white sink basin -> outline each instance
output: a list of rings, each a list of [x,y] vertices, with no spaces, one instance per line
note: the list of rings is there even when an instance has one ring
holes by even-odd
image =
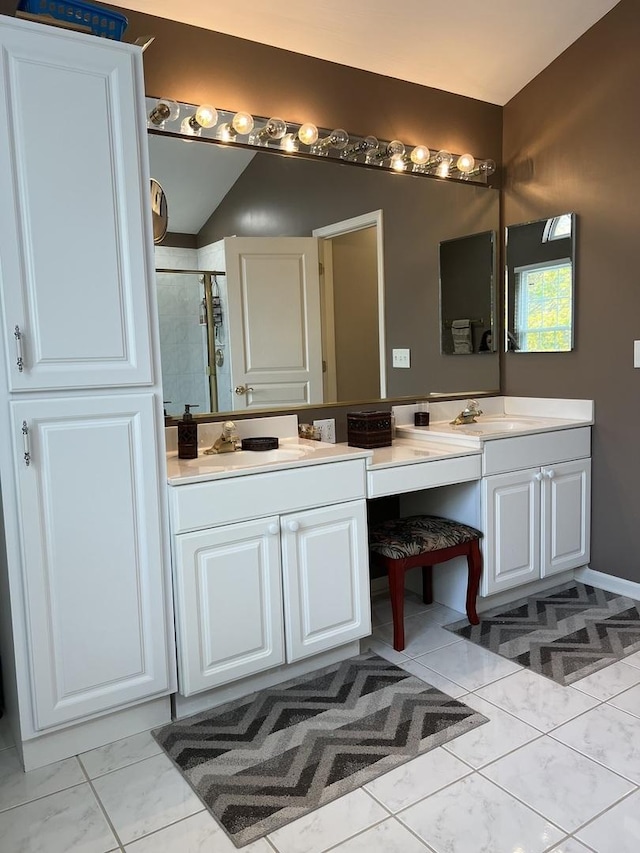
[[[520,431],[528,429],[535,429],[541,426],[544,426],[544,422],[533,418],[501,417],[498,416],[494,417],[481,418],[475,423],[455,426],[451,424],[452,428],[458,431],[483,434],[499,432],[503,432]]]
[[[195,459],[189,460],[181,460],[181,463],[193,467],[205,467],[231,469],[253,467],[261,465],[294,461],[308,455],[309,451],[304,447],[278,447],[280,448],[264,451],[246,451],[242,450],[228,453],[206,455],[202,453]]]

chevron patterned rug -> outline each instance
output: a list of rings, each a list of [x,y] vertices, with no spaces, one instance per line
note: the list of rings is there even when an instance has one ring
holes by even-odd
[[[508,607],[481,613],[480,625],[472,626],[465,620],[446,626],[448,630],[555,681],[562,685],[568,685],[633,653],[640,650],[640,601],[575,582],[554,589],[511,603]]]
[[[397,766],[488,721],[484,716],[371,652],[318,671],[154,731],[157,740],[238,848],[349,792]]]

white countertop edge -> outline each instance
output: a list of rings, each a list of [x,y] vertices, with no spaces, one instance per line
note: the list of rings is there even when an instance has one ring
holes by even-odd
[[[398,427],[397,432],[401,437],[413,439],[419,441],[458,443],[463,446],[468,446],[476,447],[487,441],[499,440],[555,431],[591,426],[595,423],[593,418],[578,419],[546,418],[547,424],[527,425],[518,430],[494,431],[490,433],[465,433],[463,424],[455,429],[449,429],[450,425],[449,421],[432,423],[426,427],[419,427],[404,425]],[[532,419],[539,420],[542,418],[531,415]],[[483,423],[481,415],[477,424]],[[522,413],[517,417],[526,417]]]

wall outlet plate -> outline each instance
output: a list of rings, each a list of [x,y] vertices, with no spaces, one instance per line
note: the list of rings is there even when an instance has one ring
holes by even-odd
[[[634,368],[640,368],[640,341],[636,340],[634,343]]]
[[[395,368],[410,368],[410,349],[406,348],[396,348],[392,350],[392,366]]]
[[[321,441],[329,443],[336,443],[335,419],[322,419],[313,421],[313,426],[319,429]]]

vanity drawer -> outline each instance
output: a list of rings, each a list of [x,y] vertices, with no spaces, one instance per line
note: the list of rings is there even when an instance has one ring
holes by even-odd
[[[304,466],[300,468],[253,474],[173,487],[168,490],[172,520],[172,532],[175,534],[254,518],[366,498],[365,464],[363,459]]]
[[[591,427],[581,427],[550,432],[488,441],[484,442],[484,475],[503,473],[528,468],[552,464],[590,456],[591,452]]]
[[[478,480],[481,476],[481,455],[476,455],[429,461],[367,471],[368,497],[373,498],[425,489],[473,480]]]

